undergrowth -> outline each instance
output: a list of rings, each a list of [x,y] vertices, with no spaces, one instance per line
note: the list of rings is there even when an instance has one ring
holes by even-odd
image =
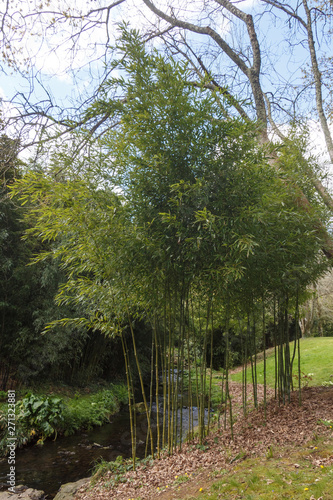
[[[44,440],[51,437],[56,438],[58,434],[68,436],[79,430],[90,430],[94,427],[103,425],[109,421],[110,416],[117,412],[122,404],[127,403],[127,387],[122,384],[117,384],[92,394],[86,395],[77,394],[73,397],[61,397],[38,394],[28,393],[16,402],[16,416],[15,427],[16,447],[20,447],[29,443],[43,444]],[[8,450],[7,405],[2,403],[0,413],[0,455],[4,456]]]
[[[118,456],[115,461],[108,462],[103,459],[96,460],[92,473],[92,477],[91,484],[93,487],[99,479],[103,477],[105,480],[104,487],[109,488],[116,486],[118,483],[127,481],[126,473],[133,468],[133,458],[124,459],[122,456]],[[146,458],[140,459],[136,459],[136,466],[140,465],[143,469],[148,466],[153,464],[153,460],[151,456],[147,456]]]

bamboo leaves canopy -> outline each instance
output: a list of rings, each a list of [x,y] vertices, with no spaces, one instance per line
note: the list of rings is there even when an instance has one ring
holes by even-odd
[[[276,300],[294,306],[303,290],[325,270],[327,263],[320,250],[322,242],[314,227],[316,219],[326,220],[325,210],[313,194],[311,212],[298,204],[284,169],[282,174],[277,167],[279,161],[287,163],[292,150],[292,142],[274,148],[258,144],[257,125],[242,118],[233,117],[223,95],[191,84],[191,73],[187,65],[175,59],[163,57],[155,50],[148,52],[137,33],[122,26],[118,47],[119,59],[112,64],[118,73],[104,82],[96,99],[85,112],[88,117],[109,113],[111,126],[97,143],[89,145],[89,152],[73,159],[68,144],[53,154],[47,171],[27,173],[14,189],[30,206],[34,223],[30,232],[42,239],[54,242],[52,249],[36,259],[59,257],[69,278],[56,299],[61,303],[79,303],[86,307],[87,316],[76,320],[109,335],[123,335],[124,324],[129,325],[140,379],[140,361],[137,357],[133,322],[137,316],[147,318],[152,328],[152,373],[155,369],[157,388],[159,372],[163,372],[163,436],[158,436],[158,442],[172,450],[178,438],[177,393],[184,385],[178,373],[195,368],[195,386],[199,402],[201,439],[205,432],[205,388],[207,384],[207,344],[215,326],[223,324],[226,332],[234,314],[255,318],[260,303],[265,313],[272,311]],[[294,155],[294,166],[289,165],[291,183],[302,182],[302,169]],[[134,408],[133,377],[128,374],[129,408]],[[126,338],[122,337],[126,367],[130,365],[129,350]],[[148,421],[152,405],[146,400],[141,379],[141,384]],[[290,390],[290,384],[282,382],[283,367],[279,371],[282,390]],[[90,141],[82,130],[76,140]],[[175,380],[169,375],[176,364],[178,374]],[[229,398],[227,376],[224,397]],[[286,357],[289,369],[285,372],[290,376],[290,356]],[[255,328],[246,330],[255,337]],[[225,368],[230,364],[226,355]]]

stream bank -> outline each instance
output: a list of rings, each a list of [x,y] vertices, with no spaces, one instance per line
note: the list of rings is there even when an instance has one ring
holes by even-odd
[[[43,490],[50,499],[55,496],[63,484],[74,482],[91,475],[96,461],[103,460],[108,462],[113,461],[119,456],[129,458],[132,452],[131,443],[129,411],[125,409],[111,417],[111,422],[88,432],[82,432],[66,437],[60,437],[55,441],[45,441],[44,446],[28,446],[16,451],[16,485],[22,484],[37,490]],[[145,414],[137,414],[136,421],[137,447],[137,457],[142,459],[145,455],[145,445],[147,434],[147,423]],[[8,467],[7,459],[3,457],[0,461],[0,484],[3,490],[7,489],[6,478]],[[184,407],[178,413],[182,412],[183,430],[186,434],[188,427],[188,408]],[[152,427],[155,434],[157,429],[156,422],[156,405],[152,410]],[[198,421],[198,413],[195,407],[193,413],[194,426]]]
[[[50,499],[54,497],[62,484],[76,481],[91,474],[96,461],[102,459],[108,461],[113,461],[120,455],[124,457],[129,457],[131,452],[131,442],[129,432],[129,414],[125,410],[112,417],[111,422],[88,432],[82,432],[66,437],[60,437],[55,441],[45,441],[44,446],[32,445],[16,450],[16,485],[23,484],[31,488],[44,491]],[[6,483],[9,466],[6,458],[1,458],[0,463],[0,484],[3,490],[8,488]],[[138,423],[143,436],[143,423],[138,418]],[[138,453],[144,453],[144,449],[139,448]]]
[[[251,384],[247,386],[249,400],[248,415],[244,417],[242,407],[242,385],[234,382],[230,381],[230,389],[233,401],[233,415],[237,420],[234,424],[234,433],[232,437],[229,424],[226,429],[214,429],[207,438],[203,447],[196,441],[184,445],[181,451],[169,456],[165,455],[148,467],[137,467],[135,471],[128,471],[118,480],[107,474],[92,486],[79,488],[74,500],[108,500],[112,499],[123,500],[140,497],[146,500],[167,500],[183,498],[243,498],[249,486],[270,486],[270,490],[264,494],[253,494],[252,498],[287,498],[296,497],[291,484],[296,484],[295,475],[300,472],[297,498],[305,498],[305,488],[310,491],[306,498],[311,498],[310,485],[323,486],[323,498],[331,499],[332,487],[333,459],[332,451],[333,431],[330,424],[333,413],[333,387],[312,387],[302,391],[303,406],[299,406],[298,392],[291,393],[291,403],[284,405],[274,399],[274,389],[268,389],[267,394],[268,404],[266,413],[262,404],[264,395],[263,386],[258,386],[259,409],[253,411],[250,401],[253,397]],[[282,451],[292,481],[288,482],[281,481],[281,463]],[[230,484],[238,478],[240,465],[243,461],[248,475],[245,479],[240,478],[239,486],[231,485],[227,491],[230,476]],[[252,470],[262,459],[261,480],[255,479]],[[267,480],[274,471],[276,481],[272,486]],[[217,478],[221,479],[218,491],[214,489]],[[306,474],[312,474],[308,482],[305,478]],[[235,475],[229,474],[236,465]],[[272,490],[278,489],[277,494],[272,495]]]

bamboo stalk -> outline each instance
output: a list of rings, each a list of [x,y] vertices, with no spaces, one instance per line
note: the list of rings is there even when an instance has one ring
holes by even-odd
[[[124,357],[125,365],[126,377],[128,393],[129,410],[130,422],[131,444],[132,448],[132,456],[133,470],[135,470],[136,460],[136,437],[134,429],[133,415],[132,394],[132,386],[130,378],[130,374],[129,372],[130,368],[128,356],[128,350],[123,336],[123,332],[120,333],[121,340]]]
[[[267,383],[266,362],[266,344],[265,323],[265,307],[264,296],[262,300],[263,302],[263,318],[262,323],[263,335],[263,339],[264,359],[264,416],[266,422],[267,416]]]
[[[153,437],[150,418],[148,405],[144,389],[143,379],[140,365],[137,352],[134,331],[133,326],[128,309],[127,307],[127,312],[130,329],[132,338],[133,347],[135,359],[138,372],[141,389],[143,398],[144,405],[146,413],[148,428],[149,434],[151,441],[151,454],[154,458],[154,448]]]

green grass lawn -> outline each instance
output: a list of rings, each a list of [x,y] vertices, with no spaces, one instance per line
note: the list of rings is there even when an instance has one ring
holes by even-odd
[[[322,337],[320,338],[306,338],[300,340],[301,358],[302,386],[307,384],[310,386],[317,386],[330,381],[333,383],[333,337]],[[275,378],[275,366],[274,349],[267,350],[267,384],[274,388]],[[257,365],[258,383],[264,383],[263,368],[264,364],[262,360],[263,356],[259,354]],[[231,380],[242,382],[242,371],[231,375]],[[293,373],[297,376],[298,370],[298,357],[296,348],[296,353],[294,363]],[[247,371],[247,381],[251,383],[251,366]],[[292,355],[294,347],[294,343],[290,342],[290,350]],[[298,380],[294,378],[295,387],[298,387]]]
[[[222,470],[216,470],[206,481],[198,480],[197,492],[191,491],[192,495],[186,496],[187,499],[215,500],[228,499],[234,499],[255,500],[259,499],[268,500],[292,499],[297,500],[321,499],[326,500],[333,499],[333,466],[327,463],[327,457],[331,456],[332,446],[332,439],[325,438],[296,449],[294,448],[274,450],[271,455],[259,458],[247,458],[236,466],[232,471]],[[214,475],[217,480],[213,480]]]

